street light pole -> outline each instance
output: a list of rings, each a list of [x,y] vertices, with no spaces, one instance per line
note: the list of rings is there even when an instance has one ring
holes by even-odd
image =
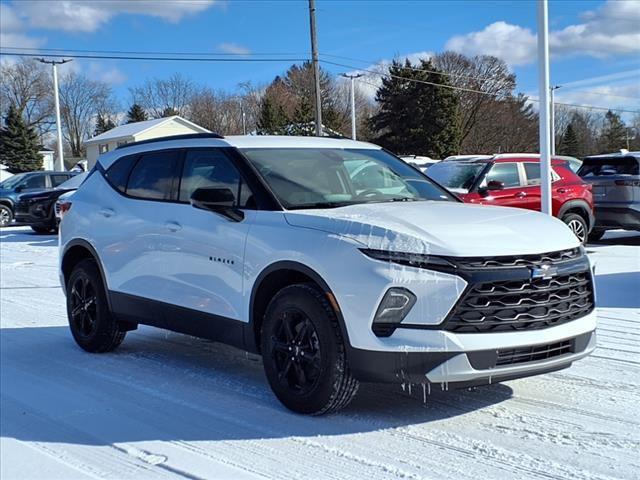
[[[352,139],[356,141],[356,123],[355,100],[355,79],[363,76],[363,74],[351,75],[346,74],[342,74],[343,77],[350,79],[351,86],[350,87],[350,93],[351,115]]]
[[[541,212],[552,215],[551,186],[550,127],[550,111],[549,64],[548,29],[548,0],[538,0],[537,4],[538,30],[538,58],[540,107],[539,118],[539,133],[540,155],[541,177]]]
[[[551,155],[554,156],[555,154],[555,112],[554,95],[554,91],[562,87],[559,85],[554,86],[550,87],[550,139]]]
[[[51,64],[53,68],[54,98],[57,132],[57,161],[54,167],[54,170],[61,171],[65,171],[64,165],[63,150],[61,121],[59,95],[57,71],[57,65],[67,63],[73,61],[70,59],[64,59],[60,61],[50,60],[46,60],[43,58],[37,60],[44,64]]]
[[[315,16],[315,0],[309,0],[310,27],[311,39],[312,58],[314,78],[315,88],[315,128],[316,136],[323,136],[322,127],[321,96],[318,58],[317,39]]]

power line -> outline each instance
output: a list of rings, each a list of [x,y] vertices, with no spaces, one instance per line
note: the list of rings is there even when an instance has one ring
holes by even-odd
[[[134,51],[112,50],[93,50],[79,49],[28,47],[21,47],[3,46],[2,49],[14,50],[30,52],[58,52],[60,55],[69,56],[65,53],[83,53],[106,54],[131,55],[160,55],[169,56],[173,55],[210,56],[265,56],[270,55],[274,56],[285,55],[309,55],[309,52],[256,52],[242,53],[220,52],[177,52],[155,51]]]
[[[203,62],[233,62],[237,63],[246,62],[299,62],[309,60],[306,58],[219,58],[197,57],[193,56],[189,57],[150,56],[102,55],[76,54],[47,54],[27,53],[5,52],[0,51],[0,55],[10,56],[48,58],[58,58],[62,56],[77,59],[92,59],[115,60],[130,60],[153,61],[180,61]]]

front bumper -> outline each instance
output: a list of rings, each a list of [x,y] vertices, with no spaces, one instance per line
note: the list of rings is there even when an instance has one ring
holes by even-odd
[[[53,214],[51,202],[42,202],[34,204],[29,204],[25,202],[18,202],[15,207],[14,220],[17,224],[41,227],[48,227],[53,228],[56,224],[55,216]]]
[[[596,335],[595,330],[577,336],[560,339],[551,344],[536,343],[516,351],[528,350],[530,354],[512,354],[512,363],[498,365],[501,353],[515,351],[506,347],[464,352],[455,351],[389,352],[349,349],[350,368],[355,377],[364,382],[432,384],[440,384],[455,388],[483,385],[555,371],[568,367],[574,362],[590,354],[596,348]],[[568,345],[562,350],[547,348],[559,344]]]

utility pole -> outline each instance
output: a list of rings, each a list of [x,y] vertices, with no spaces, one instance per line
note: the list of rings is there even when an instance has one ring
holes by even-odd
[[[550,87],[550,138],[551,156],[555,156],[555,112],[554,95],[554,91],[562,87],[559,85]]]
[[[239,97],[239,102],[240,106],[241,114],[242,127],[243,135],[246,135],[246,118],[243,100],[242,97]]]
[[[363,76],[363,74],[350,75],[346,74],[342,74],[343,77],[350,79],[351,85],[350,91],[351,113],[352,140],[356,140],[356,123],[355,100],[355,79]]]
[[[550,136],[550,120],[549,113],[550,108],[549,67],[548,24],[548,0],[537,0],[538,33],[538,58],[540,106],[539,119],[539,134],[541,177],[541,212],[552,215],[551,179]]]
[[[309,0],[310,28],[311,39],[312,59],[314,76],[315,90],[315,128],[316,136],[323,136],[322,127],[321,96],[320,85],[320,80],[318,59],[317,38],[315,15],[315,0]]]
[[[51,64],[53,68],[54,97],[57,131],[57,161],[53,170],[61,171],[65,171],[64,164],[63,152],[62,133],[60,110],[59,95],[57,71],[57,64],[63,64],[73,61],[70,59],[64,59],[59,61],[53,60],[46,60],[43,58],[37,60],[44,64]]]

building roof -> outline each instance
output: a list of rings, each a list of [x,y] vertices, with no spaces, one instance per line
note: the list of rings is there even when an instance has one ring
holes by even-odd
[[[196,132],[207,133],[210,131],[179,116],[172,116],[163,118],[131,123],[119,126],[85,141],[84,145],[101,142],[106,142],[117,139],[134,137],[168,122],[176,121],[194,129]]]

